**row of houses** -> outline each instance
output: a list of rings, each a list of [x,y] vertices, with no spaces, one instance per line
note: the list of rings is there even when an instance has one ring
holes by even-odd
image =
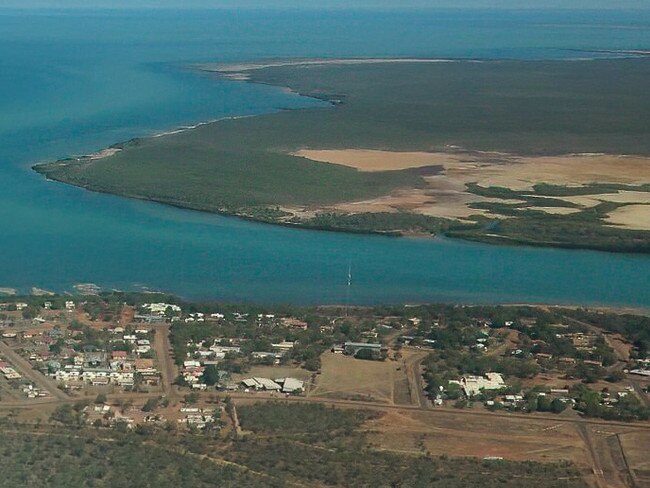
[[[135,385],[134,372],[115,371],[107,369],[88,369],[84,370],[80,368],[73,368],[69,369],[62,369],[57,371],[51,375],[57,382],[61,383],[65,386],[70,386],[79,383],[86,383],[95,386],[106,386],[112,383],[124,387],[131,387]]]
[[[18,380],[23,377],[12,367],[8,363],[4,362],[0,362],[0,371],[3,375],[6,380]]]
[[[123,387],[133,387],[135,383],[135,374],[138,373],[142,377],[144,382],[151,383],[155,383],[159,372],[154,367],[153,360],[149,359],[137,359],[132,363],[120,363],[122,367],[101,367],[97,368],[69,365],[55,371],[50,374],[57,382],[61,383],[65,386],[72,387],[77,386],[81,383],[91,384],[93,386],[106,386],[110,384],[114,384]],[[130,365],[124,368],[124,364]],[[111,363],[114,365],[118,363]]]

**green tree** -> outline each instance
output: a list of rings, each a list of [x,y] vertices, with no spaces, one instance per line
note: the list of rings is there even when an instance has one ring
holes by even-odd
[[[192,405],[197,403],[199,399],[199,395],[197,392],[193,392],[184,396],[184,400],[186,404]]]
[[[159,399],[157,398],[151,398],[147,400],[147,401],[143,406],[141,410],[144,412],[149,412],[153,411],[157,407],[159,403]]]
[[[207,365],[204,371],[202,376],[203,382],[209,386],[213,386],[218,382],[219,378],[219,372],[216,365]]]
[[[73,425],[78,424],[78,415],[72,407],[71,405],[66,403],[66,404],[61,405],[54,410],[50,416],[50,420],[61,423],[65,425]]]

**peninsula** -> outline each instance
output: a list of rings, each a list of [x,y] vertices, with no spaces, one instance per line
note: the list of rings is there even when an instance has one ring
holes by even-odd
[[[50,179],[98,191],[277,224],[320,229],[400,235],[444,235],[485,242],[583,248],[624,252],[650,252],[650,94],[647,90],[650,60],[645,58],[582,61],[495,61],[402,59],[296,60],[234,65],[201,65],[196,68],[238,82],[262,83],[285,88],[329,103],[323,108],[289,110],[253,117],[223,120],[153,138],[136,139],[87,157],[68,159],[34,167]]]

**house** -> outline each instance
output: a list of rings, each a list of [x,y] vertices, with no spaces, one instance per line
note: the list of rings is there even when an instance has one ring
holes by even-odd
[[[246,388],[261,389],[261,386],[255,379],[252,378],[248,379],[244,379],[241,381],[242,385]]]
[[[154,368],[153,359],[135,359],[135,371],[145,376],[149,376],[157,374],[157,370]]]
[[[632,369],[634,370],[630,370],[630,374],[632,374],[641,376],[645,376],[650,377],[650,370],[640,369]]]
[[[294,378],[285,378],[281,380],[279,378],[276,382],[282,385],[282,392],[292,394],[302,393],[304,390],[304,382]]]
[[[165,315],[147,314],[135,314],[133,319],[137,322],[142,322],[150,324],[153,323],[160,323],[165,321]]]
[[[94,386],[104,386],[110,384],[110,376],[111,372],[109,369],[101,368],[89,368],[83,370],[83,373],[81,373],[81,379],[85,382],[90,383]]]
[[[370,349],[374,351],[380,352],[383,350],[387,350],[387,348],[381,344],[377,343],[367,343],[349,342],[345,342],[344,347],[345,351],[350,354],[356,354],[359,350],[364,349]]]
[[[281,354],[275,352],[259,351],[255,351],[251,353],[251,357],[255,359],[259,359],[272,358],[278,360],[278,362],[281,357]]]
[[[569,390],[565,388],[551,388],[550,391],[551,394],[562,395],[567,395],[569,394]]]
[[[294,348],[294,342],[287,341],[283,341],[279,343],[272,344],[273,349],[285,353],[289,351]]]
[[[282,325],[287,328],[296,329],[307,330],[308,326],[307,322],[296,318],[291,317],[287,317],[282,319],[281,320]]]
[[[215,353],[215,356],[222,359],[225,358],[226,354],[238,354],[241,352],[241,348],[237,346],[223,346],[215,344],[210,346],[209,350]]]
[[[602,361],[592,360],[584,360],[583,363],[587,365],[598,366],[602,366]]]
[[[91,380],[91,385],[94,386],[107,386],[110,382],[110,378],[106,377],[96,377]]]
[[[149,310],[152,314],[157,315],[164,315],[169,308],[173,313],[178,313],[182,312],[181,307],[173,304],[163,303],[150,303],[148,304],[144,304],[142,308]]]
[[[130,387],[134,386],[134,376],[133,372],[118,371],[110,372],[110,377],[111,381],[120,386],[125,387]]]
[[[105,364],[106,362],[106,353],[102,352],[87,352],[83,354],[83,363],[85,367],[95,368]]]
[[[252,378],[259,383],[265,391],[280,391],[282,388],[279,384],[272,380],[268,378],[256,377]]]
[[[0,368],[0,372],[4,375],[5,379],[10,380],[20,379],[21,375],[15,371],[12,367],[6,367]]]

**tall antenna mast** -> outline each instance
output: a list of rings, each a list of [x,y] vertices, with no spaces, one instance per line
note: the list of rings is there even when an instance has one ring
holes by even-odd
[[[347,281],[346,294],[346,300],[345,315],[347,318],[348,314],[348,310],[350,295],[350,291],[352,280],[351,266],[351,262],[349,262],[348,269]]]

